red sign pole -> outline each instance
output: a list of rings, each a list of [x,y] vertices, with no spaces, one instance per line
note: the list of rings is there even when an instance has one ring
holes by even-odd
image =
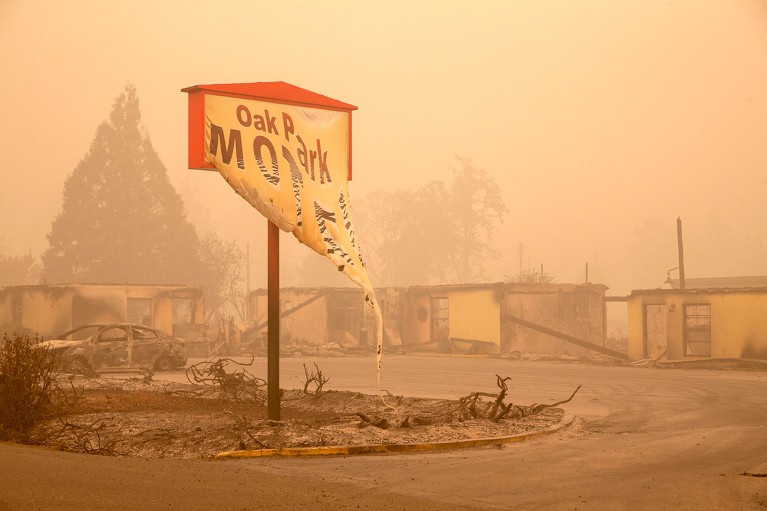
[[[280,333],[279,329],[280,319],[279,286],[279,228],[269,220],[268,222],[268,316],[267,336],[268,340],[267,359],[268,369],[267,394],[268,420],[280,421],[279,357],[279,349]]]

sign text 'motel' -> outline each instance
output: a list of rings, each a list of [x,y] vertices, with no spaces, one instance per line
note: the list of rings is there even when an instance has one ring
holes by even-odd
[[[288,113],[282,111],[280,124],[285,141],[289,143],[292,134],[297,144],[295,158],[287,146],[282,146],[282,156],[291,168],[300,167],[313,182],[319,180],[320,184],[332,181],[327,164],[327,151],[323,152],[321,140],[316,138],[316,149],[309,149],[300,134],[296,134],[293,121]],[[210,154],[217,155],[220,149],[223,162],[229,165],[234,156],[238,169],[245,170],[242,135],[241,130],[231,128],[227,138],[222,127],[211,123]],[[276,150],[271,140],[265,136],[257,135],[252,140],[252,150],[262,172],[267,172],[269,183],[276,185],[279,181],[280,170]],[[252,114],[246,105],[237,105],[236,114],[238,122],[245,127],[253,127],[258,131],[279,136],[277,117],[270,114],[269,109],[264,109],[264,115]],[[268,150],[272,164],[271,172],[267,171],[263,163],[263,149]]]

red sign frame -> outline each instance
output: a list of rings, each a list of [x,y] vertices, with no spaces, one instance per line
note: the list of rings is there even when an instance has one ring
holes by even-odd
[[[238,98],[262,100],[274,103],[310,107],[347,112],[349,125],[349,137],[348,160],[349,164],[347,180],[352,181],[352,110],[358,110],[356,106],[283,82],[256,82],[252,83],[197,85],[181,89],[188,94],[188,168],[199,170],[216,170],[215,167],[205,162],[205,98],[207,94]]]

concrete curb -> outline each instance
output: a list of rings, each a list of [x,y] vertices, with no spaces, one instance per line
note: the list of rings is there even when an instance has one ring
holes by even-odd
[[[276,449],[265,449],[230,451],[218,453],[214,458],[219,459],[275,457],[326,456],[352,455],[380,453],[411,453],[487,446],[520,442],[532,439],[541,436],[551,434],[571,425],[575,417],[573,413],[566,412],[561,421],[554,425],[542,430],[518,434],[506,437],[487,438],[414,444],[380,444],[353,446],[338,446],[300,447]]]

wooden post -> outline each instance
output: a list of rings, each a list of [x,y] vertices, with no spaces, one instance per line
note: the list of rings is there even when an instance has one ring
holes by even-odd
[[[682,228],[682,224],[681,219],[679,216],[677,219],[678,253],[679,265],[679,272],[680,290],[685,292],[685,282],[684,259],[683,247]]]
[[[280,421],[279,355],[279,347],[280,335],[279,330],[280,314],[279,291],[279,228],[269,220],[268,225],[268,322],[267,330],[268,338],[267,361],[268,365],[267,394],[268,420]]]

